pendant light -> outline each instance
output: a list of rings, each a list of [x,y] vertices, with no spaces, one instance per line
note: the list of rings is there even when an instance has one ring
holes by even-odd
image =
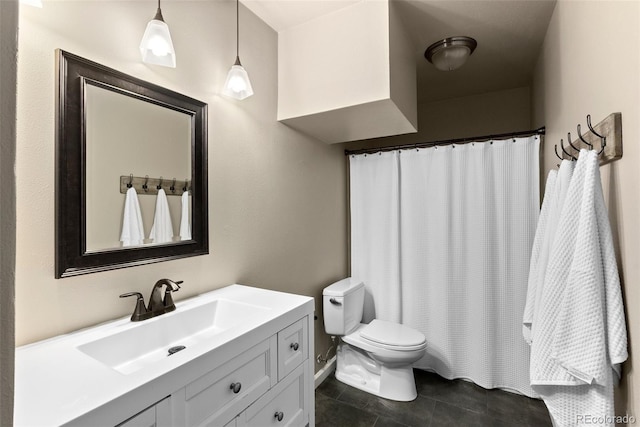
[[[434,43],[427,48],[425,52],[425,58],[435,66],[438,70],[445,71],[452,71],[462,66],[473,52],[477,46],[476,40],[470,37],[462,36],[457,36],[444,39]]]
[[[158,7],[155,17],[148,23],[144,34],[140,44],[140,50],[143,62],[172,68],[176,68],[176,56],[168,26],[164,21],[160,6],[160,0],[158,0]]]
[[[241,64],[239,56],[239,0],[236,0],[236,38],[237,46],[236,53],[237,53],[235,62],[229,71],[221,94],[240,100],[242,100],[254,94],[249,77],[246,71]]]

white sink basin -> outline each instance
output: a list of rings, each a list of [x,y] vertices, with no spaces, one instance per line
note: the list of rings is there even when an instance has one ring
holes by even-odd
[[[186,352],[191,347],[210,339],[220,334],[242,325],[269,310],[269,308],[225,299],[217,299],[201,305],[182,307],[178,305],[176,311],[143,321],[125,325],[125,330],[116,332],[78,346],[78,350],[107,366],[123,374],[130,374],[169,357],[169,349],[178,346],[184,346]]]

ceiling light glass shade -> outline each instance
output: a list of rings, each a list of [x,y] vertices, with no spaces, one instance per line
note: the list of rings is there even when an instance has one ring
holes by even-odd
[[[460,68],[466,62],[477,46],[477,42],[473,39],[469,37],[460,36],[445,39],[432,44],[425,52],[425,56],[438,70],[445,71],[451,71]]]
[[[162,19],[158,19],[159,15],[158,13],[155,18],[148,23],[140,45],[140,50],[143,62],[172,68],[176,68],[176,56],[168,26]]]
[[[242,66],[238,57],[235,64],[231,68],[228,73],[222,92],[223,95],[237,99],[242,100],[254,94],[249,77],[246,71]]]

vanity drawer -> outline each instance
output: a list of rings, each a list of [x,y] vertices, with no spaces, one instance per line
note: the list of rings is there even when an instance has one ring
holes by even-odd
[[[122,423],[117,425],[117,427],[157,427],[170,425],[171,421],[171,410],[170,401],[171,397],[168,397],[134,416]]]
[[[223,419],[229,421],[268,390],[275,381],[276,375],[276,337],[273,336],[239,355],[195,381],[185,387],[185,425],[189,426],[204,425],[225,425],[219,423]]]
[[[305,426],[308,422],[308,409],[304,402],[311,402],[308,398],[308,387],[306,387],[305,382],[308,364],[303,364],[294,369],[288,377],[283,381],[277,384],[271,391],[256,402],[247,409],[244,414],[244,420],[242,416],[238,419],[238,426],[245,426],[266,427],[270,426],[277,427],[284,427]]]
[[[307,330],[308,326],[307,321],[307,317],[305,317],[282,330],[278,334],[278,379],[282,380],[308,357]]]

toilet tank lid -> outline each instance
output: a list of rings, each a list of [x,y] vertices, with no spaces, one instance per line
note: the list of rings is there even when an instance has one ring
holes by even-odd
[[[342,297],[347,295],[363,287],[364,287],[364,283],[356,279],[349,277],[334,283],[323,290],[323,295],[326,296]]]

